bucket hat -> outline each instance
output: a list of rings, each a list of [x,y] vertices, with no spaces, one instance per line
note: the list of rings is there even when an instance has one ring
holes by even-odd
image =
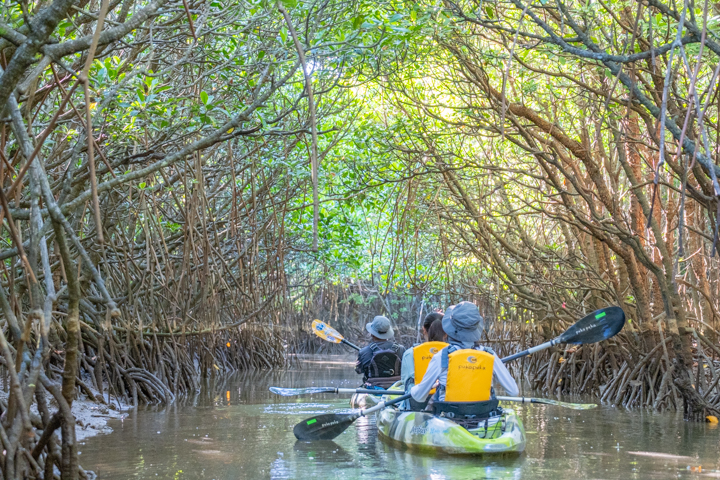
[[[386,340],[390,339],[394,337],[394,332],[391,325],[390,321],[387,317],[383,316],[376,316],[371,323],[366,323],[366,330],[372,335],[378,338]]]
[[[470,302],[464,301],[454,306],[449,308],[442,319],[442,325],[443,329],[448,336],[460,342],[474,343],[480,340],[481,336],[481,331],[484,326],[484,322],[482,317],[479,313],[478,307]]]

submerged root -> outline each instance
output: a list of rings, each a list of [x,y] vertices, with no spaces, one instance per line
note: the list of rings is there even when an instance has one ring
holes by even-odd
[[[287,365],[285,346],[278,331],[272,328],[255,326],[251,324],[238,329],[205,334],[173,337],[113,331],[112,335],[102,335],[92,328],[82,329],[84,350],[81,360],[80,377],[76,382],[81,391],[91,399],[101,402],[110,402],[112,398],[129,405],[156,403],[171,403],[179,396],[197,391],[200,387],[199,378],[226,374],[245,370],[278,368]],[[51,368],[58,373],[62,372],[58,366]]]

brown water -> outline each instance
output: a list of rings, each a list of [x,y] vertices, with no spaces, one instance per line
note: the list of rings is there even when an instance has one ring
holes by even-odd
[[[114,433],[89,439],[80,446],[82,467],[96,471],[100,479],[152,478],[165,479],[272,479],[317,478],[329,480],[367,479],[625,479],[720,478],[720,429],[704,424],[690,424],[673,414],[655,414],[604,407],[588,411],[576,411],[550,406],[516,406],[527,430],[527,447],[523,454],[510,458],[424,456],[393,448],[377,440],[374,418],[361,419],[333,441],[309,443],[296,442],[291,428],[302,419],[316,414],[348,409],[348,399],[327,395],[308,397],[279,397],[268,392],[268,386],[302,387],[309,386],[356,386],[358,378],[347,358],[325,358],[305,361],[303,368],[277,372],[253,372],[210,384],[197,396],[164,408],[144,408],[131,412],[127,418],[110,422]]]

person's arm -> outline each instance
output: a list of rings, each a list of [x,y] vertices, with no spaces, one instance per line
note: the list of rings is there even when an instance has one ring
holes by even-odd
[[[494,368],[493,370],[494,376],[509,396],[517,396],[519,393],[519,389],[517,384],[513,377],[510,374],[502,360],[495,354]]]
[[[425,401],[430,391],[441,374],[441,354],[436,354],[430,361],[422,381],[410,389],[411,394],[413,399],[421,403]]]
[[[367,347],[363,347],[358,353],[358,355],[355,369],[356,373],[360,374],[364,374],[364,365],[366,362],[366,351]]]
[[[414,361],[413,348],[409,348],[411,349],[406,350],[402,356],[401,376],[401,380],[403,385],[407,385],[407,382],[409,379],[414,377]]]

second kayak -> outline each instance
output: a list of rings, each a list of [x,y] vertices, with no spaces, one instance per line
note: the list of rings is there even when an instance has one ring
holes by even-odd
[[[385,396],[363,393],[356,393],[351,397],[350,404],[351,408],[360,409],[364,409],[372,407],[378,404],[382,400],[394,398]],[[386,389],[391,390],[395,390],[402,391],[402,382],[398,381]],[[359,388],[366,388],[362,386]]]
[[[460,455],[465,454],[497,454],[523,451],[526,443],[525,431],[521,421],[512,409],[504,409],[501,415],[480,421],[477,425],[466,428],[448,418],[427,412],[404,411],[389,407],[377,412],[377,425],[380,438],[384,441],[418,451],[437,452]]]
[[[351,408],[358,409],[366,409],[372,407],[376,405],[380,402],[382,397],[379,395],[368,394],[362,393],[356,393],[351,397],[350,404]]]

